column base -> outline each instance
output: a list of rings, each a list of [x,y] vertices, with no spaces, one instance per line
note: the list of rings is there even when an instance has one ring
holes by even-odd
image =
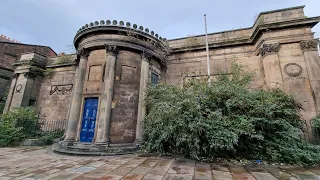
[[[72,146],[75,144],[73,143],[77,141],[73,140],[70,140],[64,139],[64,140],[59,142],[59,146],[65,148],[70,147],[68,146]]]
[[[101,142],[96,142],[93,144],[100,145],[104,145],[108,147],[110,146],[110,141],[108,140]]]
[[[142,148],[140,147],[144,144],[143,140],[136,139],[134,143],[135,147],[138,148]]]

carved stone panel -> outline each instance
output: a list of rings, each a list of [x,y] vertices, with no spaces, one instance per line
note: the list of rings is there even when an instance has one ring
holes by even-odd
[[[50,95],[57,94],[61,95],[62,93],[62,95],[71,93],[73,88],[73,84],[66,84],[64,85],[53,85],[51,86]]]

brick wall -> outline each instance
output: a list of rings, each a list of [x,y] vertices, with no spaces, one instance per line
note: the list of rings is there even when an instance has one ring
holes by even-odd
[[[0,41],[0,92],[0,99],[2,99],[1,97],[4,93],[4,91],[10,84],[11,74],[12,76],[13,70],[13,63],[20,58],[21,54],[28,52],[36,52],[43,55],[48,57],[57,56],[57,54],[49,47],[45,46],[31,45],[12,42],[6,42]]]

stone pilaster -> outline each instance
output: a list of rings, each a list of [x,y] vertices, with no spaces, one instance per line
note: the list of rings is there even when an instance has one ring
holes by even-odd
[[[107,55],[108,53],[107,59],[105,65],[105,72],[103,80],[103,86],[102,84],[103,91],[101,97],[100,109],[99,114],[99,121],[97,130],[97,134],[96,143],[99,144],[109,144],[110,125],[113,94],[114,85],[115,73],[115,67],[116,59],[118,52],[118,48],[119,47],[115,46],[105,45],[106,51]]]
[[[6,101],[5,107],[3,112],[5,112],[9,111],[9,109],[11,105],[12,100],[16,86],[17,80],[19,74],[14,74],[14,76],[12,78],[10,87]]]
[[[317,51],[317,46],[318,42],[319,41],[311,39],[313,40],[301,41],[300,45],[303,52],[304,56],[311,86],[313,95],[315,99],[317,112],[319,113],[320,111],[320,62],[319,55]]]
[[[151,54],[147,52],[143,52],[142,55],[141,71],[140,80],[139,98],[138,109],[137,117],[136,132],[136,136],[135,145],[139,147],[143,142],[143,129],[144,124],[143,120],[146,114],[146,107],[144,101],[143,103],[145,96],[145,91],[148,85],[149,79],[149,68],[150,60],[152,56]]]
[[[12,87],[14,89],[10,90],[12,97],[9,99],[11,100],[10,105],[7,109],[11,109],[15,107],[24,107],[28,106],[30,98],[31,93],[33,86],[34,79],[36,75],[32,72],[24,72],[26,73],[21,73],[17,75],[17,78],[15,83],[16,85]]]
[[[84,49],[80,51],[80,56],[79,65],[76,70],[75,79],[75,83],[74,87],[73,92],[70,109],[69,112],[68,123],[66,131],[66,136],[64,140],[65,141],[71,141],[71,142],[76,140],[77,128],[78,123],[80,118],[80,113],[83,96],[82,97],[84,84],[85,79],[86,69],[89,53],[90,52],[85,49]]]
[[[267,87],[271,89],[278,88],[283,89],[283,82],[282,73],[280,65],[280,61],[278,55],[279,50],[281,45],[277,44],[264,44],[260,49],[260,53],[262,57],[262,62],[265,76],[265,80]]]

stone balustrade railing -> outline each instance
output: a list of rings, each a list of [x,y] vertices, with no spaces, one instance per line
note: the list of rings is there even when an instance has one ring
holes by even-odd
[[[151,31],[147,28],[142,27],[144,26],[139,26],[139,28],[137,24],[133,24],[132,27],[130,22],[123,23],[125,22],[123,21],[119,21],[119,24],[118,21],[114,20],[113,21],[109,20],[104,21],[104,20],[92,22],[81,27],[77,32],[77,34],[86,29],[93,28],[93,27],[106,26],[113,26],[124,27],[135,30],[151,35],[156,38],[165,43],[168,40],[165,38],[163,38],[153,31]]]

